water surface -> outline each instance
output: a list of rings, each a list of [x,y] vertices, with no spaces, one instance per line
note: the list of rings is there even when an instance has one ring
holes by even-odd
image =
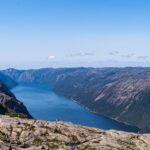
[[[57,94],[48,86],[47,85],[29,84],[24,84],[22,83],[15,87],[12,91],[16,96],[19,100],[23,102],[32,116],[37,119],[53,121],[57,120],[61,120],[71,122],[77,124],[82,125],[104,129],[108,130],[109,129],[113,129],[127,131],[132,132],[136,132],[139,130],[135,127],[129,126],[118,122],[111,119],[106,118],[102,116],[94,114],[79,105],[73,101]]]

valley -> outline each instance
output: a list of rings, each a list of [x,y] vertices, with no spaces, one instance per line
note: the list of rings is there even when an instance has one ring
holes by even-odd
[[[150,117],[149,116],[150,98],[149,100],[150,82],[150,68],[142,67],[136,68],[132,67],[120,68],[85,68],[82,67],[78,68],[47,68],[35,70],[22,70],[10,69],[4,70],[1,72],[8,76],[12,79],[17,82],[32,83],[46,84],[51,85],[51,88],[57,93],[75,101],[83,106],[96,113],[121,122],[132,125],[132,126],[136,126],[143,130],[140,132],[149,132]]]

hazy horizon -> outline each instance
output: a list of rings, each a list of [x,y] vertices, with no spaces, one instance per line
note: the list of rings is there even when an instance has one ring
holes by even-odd
[[[135,67],[139,66],[146,67],[150,66],[150,43],[149,45],[150,37],[150,1],[146,0],[102,0],[56,0],[2,0],[0,3],[0,50],[1,54],[0,65],[0,69],[12,68],[27,69],[31,68],[60,67],[123,67],[130,66]]]

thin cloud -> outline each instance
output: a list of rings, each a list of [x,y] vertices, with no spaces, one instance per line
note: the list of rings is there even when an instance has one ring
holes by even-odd
[[[112,51],[107,54],[111,55],[118,55],[119,53],[119,51]]]
[[[55,59],[57,57],[54,55],[49,55],[48,58],[50,60]]]
[[[93,56],[95,54],[91,52],[87,52],[89,53],[84,53],[84,56]]]
[[[148,56],[139,56],[136,58],[141,59],[148,59],[150,57]]]
[[[133,54],[129,54],[125,55],[122,55],[123,58],[127,58],[128,59],[133,57],[135,55]]]
[[[66,56],[68,57],[77,57],[82,55],[82,53],[71,53]]]
[[[82,53],[78,52],[80,53],[71,53],[65,56],[70,57],[79,57],[92,56],[95,54],[91,52]]]

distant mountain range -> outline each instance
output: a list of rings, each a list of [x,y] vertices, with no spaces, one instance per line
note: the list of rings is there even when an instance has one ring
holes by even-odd
[[[32,118],[31,116],[24,105],[23,104],[23,103],[16,99],[16,98],[13,94],[9,89],[17,85],[17,83],[7,76],[2,74],[1,72],[0,75],[0,114],[12,116],[10,117],[17,117],[28,118]]]
[[[143,132],[150,132],[150,68],[132,68],[128,67],[126,68],[57,68],[59,69],[48,68],[36,70],[21,70],[11,69],[3,70],[2,73],[8,76],[13,80],[17,82],[31,82],[49,84],[53,86],[54,91],[76,101],[85,107],[98,114],[100,114],[119,121],[136,126],[142,129]]]

